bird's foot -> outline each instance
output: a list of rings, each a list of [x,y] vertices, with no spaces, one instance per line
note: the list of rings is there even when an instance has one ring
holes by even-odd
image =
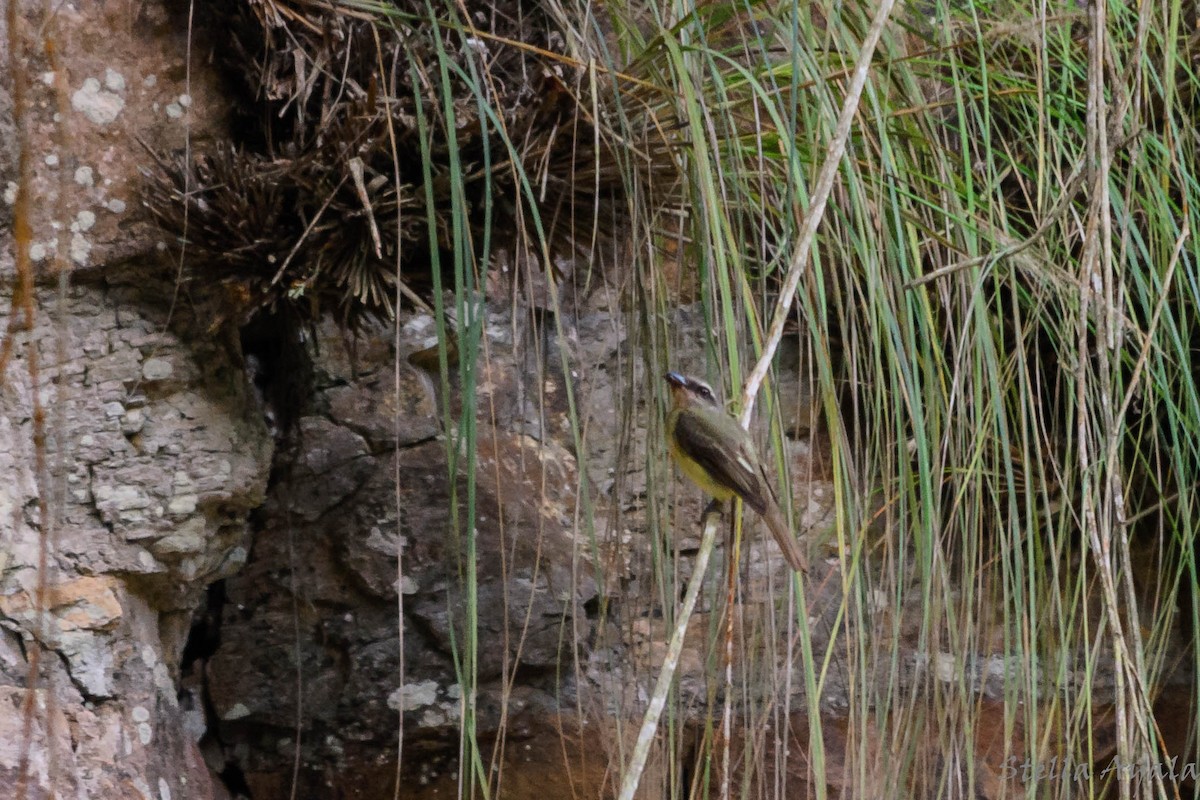
[[[723,516],[723,504],[720,500],[713,499],[705,508],[702,514],[700,522],[702,527],[703,527],[709,515],[715,514],[719,516]]]

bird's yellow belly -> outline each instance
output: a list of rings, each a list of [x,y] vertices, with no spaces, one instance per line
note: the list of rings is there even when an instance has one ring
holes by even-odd
[[[668,437],[669,452],[686,475],[707,494],[715,499],[724,502],[732,498],[735,494],[732,490],[715,481],[701,465],[687,456],[675,445],[674,437]]]

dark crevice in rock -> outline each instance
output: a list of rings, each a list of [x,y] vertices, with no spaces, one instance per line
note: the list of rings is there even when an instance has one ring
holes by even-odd
[[[312,358],[302,320],[285,309],[275,312],[262,312],[241,328],[240,337],[247,375],[260,402],[265,420],[276,440],[289,441],[296,432],[297,424],[310,402],[315,384]]]
[[[222,95],[227,100],[229,116],[228,135],[240,147],[259,152],[268,148],[268,142],[261,122],[260,101],[247,79],[243,63],[257,54],[245,52],[245,42],[261,38],[256,21],[244,4],[233,0],[213,0],[198,4],[177,0],[167,0],[162,4],[169,16],[171,27],[176,30],[191,30],[194,38],[193,45],[199,59],[211,67],[210,77],[217,81]]]
[[[417,449],[425,445],[436,442],[441,438],[440,434],[436,434],[409,441],[398,442],[368,443],[371,445],[370,456],[375,457],[386,456],[395,452],[399,452]],[[338,422],[335,419],[330,421]]]
[[[20,656],[20,660],[13,672],[0,672],[0,678],[4,679],[6,684],[17,686],[24,688],[28,683],[29,675],[26,667],[31,657],[31,650],[30,643],[26,638],[25,632],[9,621],[0,619],[0,634],[9,636],[13,646]]]
[[[252,800],[253,795],[242,768],[235,762],[227,762],[224,769],[219,773],[219,777],[232,796],[245,798]]]
[[[180,707],[186,707],[188,703],[199,703],[204,722],[204,735],[200,742],[201,752],[224,753],[227,749],[219,734],[219,718],[209,693],[206,665],[220,647],[223,612],[227,597],[225,580],[218,580],[208,586],[204,605],[195,613],[181,657],[179,673],[181,687],[191,687],[191,692],[181,688],[179,695]],[[223,782],[232,796],[248,795],[243,778],[240,785],[231,784],[227,776],[233,768],[227,760],[223,768],[209,760],[210,774]]]
[[[293,475],[294,455],[282,454],[272,471],[270,483],[270,492],[282,502],[285,528],[298,528],[308,524],[330,524],[351,514],[360,501],[362,493],[370,487],[371,480],[367,471],[376,467],[376,459],[369,455],[358,455],[333,464],[319,472],[309,471],[301,480],[296,480]],[[301,505],[301,498],[312,494],[314,486],[344,477],[352,472],[352,468],[363,474],[347,479],[352,482],[345,490],[345,494],[335,502],[331,503],[316,517],[308,516],[295,510]],[[297,449],[303,450],[303,443]]]
[[[548,678],[552,678],[560,672],[559,667],[554,665],[533,665],[518,661],[512,671],[511,677],[512,682],[517,685],[528,686],[540,685]]]
[[[78,679],[71,668],[71,662],[64,653],[56,649],[48,648],[43,649],[52,651],[61,663],[62,673],[70,679],[71,683],[78,692],[85,702],[97,705],[104,703],[109,697],[94,694],[88,690],[86,683]]]
[[[436,626],[419,612],[406,605],[404,617],[405,636],[410,637],[414,636],[420,639],[422,646],[442,656],[450,663],[453,659],[453,652],[451,648],[444,646],[442,641],[443,637],[439,636]]]
[[[225,580],[218,580],[208,587],[205,605],[194,618],[181,658],[180,671],[185,674],[194,668],[198,661],[206,660],[217,651],[220,645],[220,630],[223,608],[226,601]]]

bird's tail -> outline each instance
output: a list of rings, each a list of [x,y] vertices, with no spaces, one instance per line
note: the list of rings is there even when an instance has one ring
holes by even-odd
[[[777,503],[769,503],[762,516],[764,520],[781,549],[785,559],[793,570],[803,573],[807,573],[808,569],[806,558],[799,545],[788,526],[786,519]]]

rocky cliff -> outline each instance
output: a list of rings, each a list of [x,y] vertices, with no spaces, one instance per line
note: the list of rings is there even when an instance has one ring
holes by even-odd
[[[651,400],[658,375],[631,354],[661,347],[624,320],[622,277],[559,273],[561,306],[541,276],[519,294],[499,276],[473,308],[481,318],[472,451],[461,449],[464,399],[456,380],[445,382],[418,355],[437,343],[431,315],[401,303],[396,326],[364,324],[353,336],[325,317],[304,330],[248,326],[224,291],[186,271],[142,204],[147,169],[161,153],[201,153],[237,125],[211,54],[226,45],[219,30],[192,28],[181,4],[106,0],[60,7],[48,24],[41,3],[16,1],[18,26],[0,47],[19,45],[0,85],[0,182],[4,187],[0,263],[5,298],[0,445],[0,782],[33,797],[250,798],[371,798],[452,794],[464,713],[486,747],[496,747],[511,791],[548,798],[595,792],[613,780],[610,759],[623,750],[663,652],[664,574],[687,578],[701,499],[679,486],[672,520],[650,498],[673,484],[657,445],[659,409]],[[784,376],[785,416],[804,527],[828,523],[831,495],[810,458],[807,414],[797,379]],[[757,536],[746,558],[745,631],[766,627],[786,569]],[[680,682],[695,711],[706,694],[712,608],[703,609],[685,653]],[[661,324],[683,341],[704,342],[708,334],[698,308],[682,303]],[[477,694],[464,698],[460,665],[468,624],[478,629]],[[302,380],[278,351],[281,345],[305,352]],[[294,407],[280,408],[281,383],[304,388]],[[651,771],[644,784],[651,797],[669,776]],[[698,345],[677,366],[703,364]],[[472,563],[466,549],[468,520],[476,533]],[[648,530],[676,531],[660,542]]]

